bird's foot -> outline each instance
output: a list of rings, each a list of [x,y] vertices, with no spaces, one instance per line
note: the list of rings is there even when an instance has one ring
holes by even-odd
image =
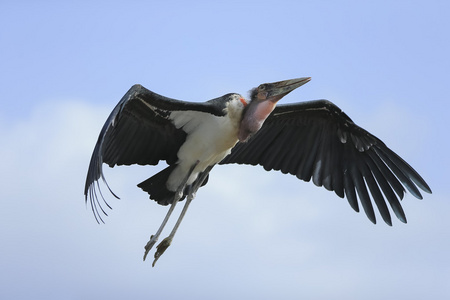
[[[152,264],[152,266],[153,268],[156,262],[159,258],[171,244],[172,240],[172,237],[170,236],[168,237],[166,237],[161,243],[157,245],[156,249],[157,249],[154,256],[154,260]]]
[[[144,248],[145,248],[145,251],[143,259],[145,261],[147,256],[149,252],[157,241],[158,241],[158,237],[154,235],[151,235],[150,239]]]

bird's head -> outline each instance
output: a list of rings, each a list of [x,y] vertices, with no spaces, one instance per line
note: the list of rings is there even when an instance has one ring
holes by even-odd
[[[277,102],[286,95],[295,89],[310,81],[311,77],[305,77],[271,83],[264,83],[255,88],[250,91],[250,103],[245,108],[240,126],[239,135],[239,141],[246,141],[249,137],[260,129],[266,119],[275,107]]]

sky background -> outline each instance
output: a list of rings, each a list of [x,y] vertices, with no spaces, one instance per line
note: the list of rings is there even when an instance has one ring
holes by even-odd
[[[0,160],[0,299],[249,299],[450,299],[450,245],[449,138],[450,2],[446,1],[211,1],[11,1],[0,2]],[[84,201],[83,188],[89,160],[101,127],[112,109],[130,87],[137,82],[164,96],[185,100],[203,101],[231,92],[245,93],[258,84],[311,75],[312,81],[284,98],[283,103],[320,99],[332,100],[358,124],[380,138],[407,161],[427,180],[434,193],[419,201],[408,193],[402,203],[408,219],[407,226],[396,219],[392,227],[385,225],[377,214],[379,224],[374,225],[361,213],[355,213],[345,200],[323,189],[277,172],[265,172],[261,167],[219,166],[213,171],[208,184],[199,191],[171,246],[152,269],[150,260],[142,263],[143,247],[162,221],[167,209],[154,203],[135,185],[156,172],[158,167],[122,167],[104,170],[110,185],[121,201],[105,193],[113,208],[103,225],[98,225]]]

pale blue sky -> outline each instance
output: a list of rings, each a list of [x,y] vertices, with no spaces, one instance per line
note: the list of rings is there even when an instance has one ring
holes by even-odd
[[[447,187],[450,167],[448,134],[450,48],[450,5],[448,1],[195,1],[78,1],[3,1],[0,5],[0,137],[1,141],[0,208],[0,299],[124,299],[275,299],[447,299],[450,295],[450,194]],[[105,170],[111,186],[122,200],[109,199],[113,208],[104,225],[98,225],[84,203],[83,187],[89,161],[98,133],[108,114],[132,84],[139,83],[158,93],[183,100],[204,101],[229,92],[245,93],[257,84],[311,75],[312,81],[283,99],[284,103],[325,98],[334,102],[358,124],[378,136],[422,174],[434,191],[421,202],[408,194],[403,201],[409,224],[395,220],[392,228],[381,222],[375,226],[334,194],[292,177],[254,167],[220,166],[215,169],[207,186],[200,190],[171,247],[152,269],[150,261],[142,262],[143,246],[158,227],[167,209],[154,203],[135,185],[155,172],[156,168],[124,167]]]

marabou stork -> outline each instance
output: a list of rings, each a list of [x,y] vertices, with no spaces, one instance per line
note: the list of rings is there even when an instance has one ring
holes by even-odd
[[[109,116],[101,131],[91,158],[84,191],[87,203],[88,197],[96,220],[103,222],[101,215],[107,215],[102,202],[110,208],[101,193],[98,181],[102,179],[112,194],[118,198],[109,187],[102,172],[102,164],[106,162],[111,167],[118,165],[156,165],[161,161],[166,161],[168,167],[137,185],[160,205],[171,205],[166,216],[156,234],[151,237],[145,248],[144,260],[152,247],[157,241],[176,204],[186,197],[186,203],[170,235],[158,245],[153,266],[169,245],[189,205],[198,189],[207,183],[210,170],[217,164],[239,164],[262,165],[266,171],[275,170],[294,175],[305,181],[312,180],[314,184],[335,192],[341,199],[345,195],[350,205],[355,211],[359,211],[358,198],[368,218],[376,224],[375,216],[370,194],[383,219],[388,225],[392,224],[387,202],[398,219],[406,224],[406,217],[399,200],[403,198],[406,188],[415,198],[423,199],[419,189],[431,193],[429,186],[413,168],[375,136],[358,126],[334,104],[326,100],[320,100],[275,106],[280,99],[295,89],[310,81],[308,77],[263,84],[251,90],[249,102],[240,94],[232,93],[204,102],[188,102],[171,99],[155,93],[139,85],[134,85],[123,97]]]

